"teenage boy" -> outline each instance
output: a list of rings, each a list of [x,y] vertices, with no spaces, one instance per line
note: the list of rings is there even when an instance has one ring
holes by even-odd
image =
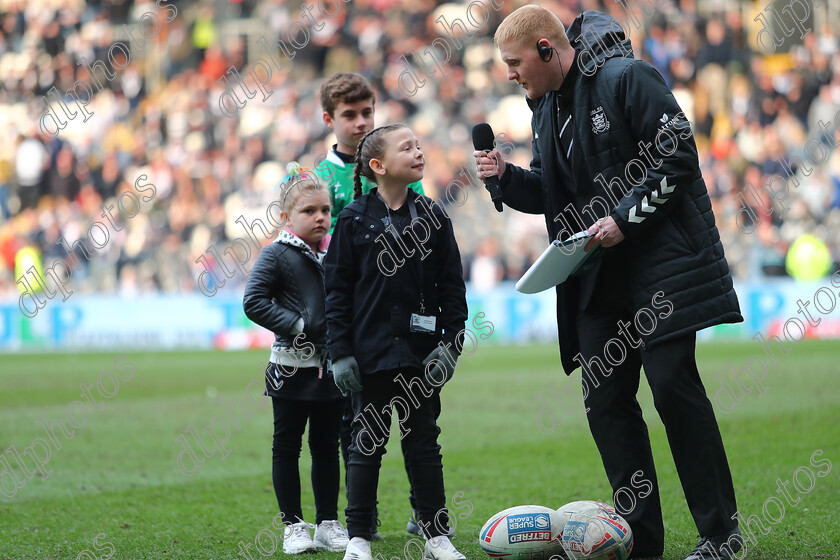
[[[353,179],[354,160],[358,143],[363,135],[374,128],[375,94],[370,84],[363,76],[353,73],[335,73],[321,85],[320,94],[324,123],[335,133],[337,142],[317,166],[315,172],[329,183],[332,206],[331,234],[334,228],[338,214],[354,199]],[[413,190],[419,194],[425,194],[419,181],[408,185],[409,189]],[[363,194],[367,194],[374,185],[362,176]]]

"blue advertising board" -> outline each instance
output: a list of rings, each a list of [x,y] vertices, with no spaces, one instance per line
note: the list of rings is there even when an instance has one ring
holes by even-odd
[[[34,317],[25,317],[14,299],[0,300],[0,351],[85,350],[120,348],[172,349],[177,348],[241,348],[268,347],[273,339],[270,333],[250,322],[243,313],[241,295],[230,296],[220,293],[212,298],[200,294],[139,296],[135,297],[74,295],[63,302],[54,300]],[[840,338],[840,310],[836,305],[840,292],[840,275],[832,280],[805,284],[786,281],[743,283],[736,285],[745,323],[716,326],[698,333],[698,340],[750,340],[755,334],[817,338]],[[511,283],[504,283],[489,291],[477,292],[468,287],[469,318],[467,327],[475,331],[483,327],[482,335],[489,334],[492,324],[492,336],[481,338],[491,344],[518,344],[555,341],[557,337],[555,297],[552,289],[534,296],[517,293]]]

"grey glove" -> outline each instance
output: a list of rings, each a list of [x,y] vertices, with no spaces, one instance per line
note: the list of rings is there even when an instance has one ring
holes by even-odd
[[[344,396],[348,396],[350,390],[358,392],[362,390],[361,377],[360,371],[357,362],[353,356],[347,356],[337,360],[332,363],[334,382]]]
[[[441,387],[453,377],[459,355],[457,352],[452,349],[452,345],[444,346],[441,343],[423,360],[424,372],[424,382],[428,389]]]

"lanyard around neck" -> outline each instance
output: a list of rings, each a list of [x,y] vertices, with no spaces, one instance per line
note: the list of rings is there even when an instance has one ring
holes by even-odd
[[[380,201],[384,204],[388,217],[389,224],[385,229],[390,231],[400,249],[406,249],[403,241],[400,237],[391,217],[392,208],[386,203],[377,190],[376,195]],[[424,295],[422,290],[423,274],[423,269],[424,259],[420,258],[419,262],[420,272],[419,276],[420,290],[420,314],[425,313],[425,306]],[[418,214],[414,198],[408,195],[408,200],[407,200],[412,221],[412,226],[418,218]]]
[[[415,203],[414,199],[407,195],[407,201],[412,221],[418,219],[418,214]],[[388,214],[389,220],[390,221],[391,212],[392,210],[388,204],[386,203],[377,190],[376,195],[378,198],[384,205]]]

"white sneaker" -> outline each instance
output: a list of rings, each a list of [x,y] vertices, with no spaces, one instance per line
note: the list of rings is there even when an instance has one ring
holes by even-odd
[[[372,557],[370,542],[359,537],[353,537],[348,543],[343,560],[374,560],[373,555]]]
[[[309,530],[311,524],[304,522],[300,522],[295,524],[287,525],[284,530],[283,552],[287,554],[298,554],[306,552],[316,552],[317,548],[310,535]]]
[[[349,542],[349,537],[347,532],[338,520],[324,521],[316,527],[314,534],[314,540],[315,546],[319,549],[325,549],[331,552],[341,552],[346,550]]]
[[[441,535],[442,536],[432,537],[426,541],[424,549],[424,558],[430,560],[466,560],[466,557],[456,549],[447,536]]]

